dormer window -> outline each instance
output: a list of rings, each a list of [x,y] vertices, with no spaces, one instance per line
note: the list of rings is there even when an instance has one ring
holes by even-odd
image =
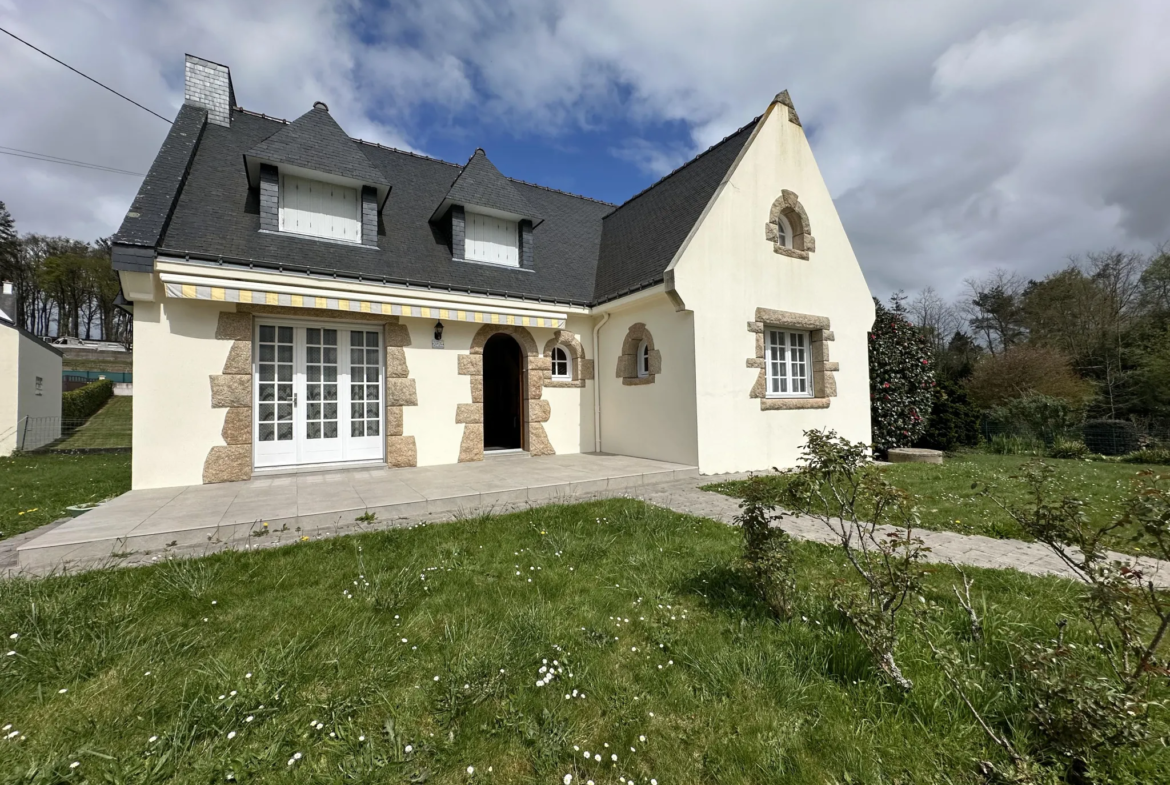
[[[518,236],[518,222],[476,212],[466,211],[465,259],[475,261],[505,265],[515,267],[519,267]]]
[[[362,243],[361,202],[356,188],[285,174],[281,178],[280,190],[279,227],[280,231],[328,239],[358,243]]]

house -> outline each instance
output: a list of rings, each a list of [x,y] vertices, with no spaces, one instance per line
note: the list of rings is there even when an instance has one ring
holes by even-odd
[[[62,352],[19,326],[17,322],[16,297],[11,282],[3,282],[0,292],[0,456],[6,456],[19,449],[30,450],[43,446],[59,438],[61,426]]]
[[[188,55],[184,103],[115,239],[112,259],[135,317],[133,487],[144,488],[240,480],[274,471],[383,462],[394,467],[478,461],[495,452],[526,451],[533,456],[597,451],[686,463],[708,474],[795,464],[806,429],[831,428],[854,440],[870,439],[867,338],[874,314],[870,293],[787,93],[780,93],[760,116],[647,189],[615,205],[508,178],[478,149],[462,166],[348,137],[320,101],[291,123],[239,108],[228,67]]]

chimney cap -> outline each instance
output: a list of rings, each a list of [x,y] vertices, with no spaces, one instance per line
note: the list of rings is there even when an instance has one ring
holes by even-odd
[[[322,101],[316,101],[313,105],[313,109],[319,109],[323,110],[327,112],[329,111],[328,107],[326,103]]]

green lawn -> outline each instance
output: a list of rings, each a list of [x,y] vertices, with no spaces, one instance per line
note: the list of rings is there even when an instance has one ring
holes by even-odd
[[[994,483],[998,495],[1017,504],[1025,501],[1023,484],[1012,476],[1034,457],[1006,456],[969,452],[947,457],[944,464],[894,464],[881,469],[895,485],[913,493],[918,498],[923,528],[989,536],[999,538],[1027,538],[1016,523],[988,498],[971,488],[972,483]],[[1062,475],[1059,487],[1065,494],[1077,496],[1086,502],[1086,510],[1091,520],[1103,522],[1113,519],[1121,510],[1121,504],[1128,495],[1135,475],[1144,470],[1168,470],[1164,467],[1054,459],[1044,459]],[[706,489],[734,496],[739,494],[739,482],[711,484]],[[1130,548],[1122,539],[1114,545],[1123,550]],[[779,486],[784,482],[783,476],[768,479]]]
[[[0,540],[51,522],[63,516],[67,506],[103,500],[130,490],[130,454],[99,454],[93,455],[43,454],[18,454],[0,459]]]
[[[52,446],[53,450],[115,449],[122,448],[129,449],[132,444],[132,396],[116,396],[111,398],[79,428],[62,441]]]
[[[0,632],[14,655],[0,658],[0,769],[1,782],[214,782],[542,783],[663,783],[980,783],[976,761],[1002,759],[944,683],[921,639],[906,642],[900,664],[918,686],[905,697],[883,686],[858,638],[824,599],[805,599],[793,621],[778,622],[762,611],[735,570],[740,544],[737,530],[628,499],[528,512],[119,570],[0,584]],[[1055,618],[1073,615],[1073,585],[1058,580],[976,570],[976,606],[987,610],[987,647],[1006,666],[1006,643],[1050,638]],[[942,607],[926,631],[942,646],[963,637],[964,617],[949,590],[955,573],[940,567],[930,577],[929,599]],[[975,699],[1001,734],[1025,720],[1006,675],[998,671],[976,686]],[[797,545],[803,587],[823,598],[829,585],[848,578],[838,551],[808,543]],[[1170,749],[1119,755],[1111,773],[1128,782],[1166,782],[1170,776]],[[1088,633],[1074,621],[1065,639],[1083,645]],[[1034,750],[1023,733],[1016,744]]]

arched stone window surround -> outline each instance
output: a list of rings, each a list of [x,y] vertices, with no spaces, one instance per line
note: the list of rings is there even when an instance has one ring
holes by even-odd
[[[574,334],[567,330],[557,330],[544,346],[543,356],[549,361],[549,369],[544,374],[544,386],[555,388],[581,388],[585,386],[585,381],[594,379],[594,361],[586,359],[582,344]],[[570,379],[553,379],[551,371],[551,358],[553,349],[559,345],[568,352],[570,363]]]
[[[546,357],[540,355],[536,341],[528,329],[521,326],[502,324],[485,324],[474,334],[468,354],[457,355],[458,373],[470,377],[472,404],[457,404],[455,423],[464,425],[458,462],[482,461],[484,456],[483,445],[483,350],[489,338],[500,333],[508,334],[518,342],[527,359],[527,386],[522,392],[525,398],[525,421],[528,453],[535,456],[556,454],[542,424],[551,417],[550,403],[541,399],[546,375],[551,375],[551,361]]]
[[[807,213],[794,192],[785,189],[772,205],[765,229],[766,240],[773,242],[774,253],[805,260],[809,259],[809,254],[815,250],[815,240],[812,234]],[[787,224],[788,232],[782,230],[783,224]]]
[[[653,336],[644,323],[636,323],[629,328],[622,345],[622,350],[617,362],[617,377],[622,379],[623,385],[633,386],[654,383],[657,374],[661,373],[661,353],[655,348]],[[638,376],[638,353],[644,342],[649,351],[649,368],[646,376]]]
[[[759,399],[761,411],[829,408],[832,398],[837,396],[835,374],[839,369],[839,364],[829,360],[829,343],[836,340],[828,317],[770,309],[761,307],[755,310],[755,320],[747,323],[748,332],[754,334],[755,356],[747,358],[747,368],[758,369],[757,378],[748,396]],[[767,328],[787,328],[792,330],[807,331],[809,335],[812,372],[813,396],[805,398],[766,398],[767,383],[765,351],[765,332]]]

